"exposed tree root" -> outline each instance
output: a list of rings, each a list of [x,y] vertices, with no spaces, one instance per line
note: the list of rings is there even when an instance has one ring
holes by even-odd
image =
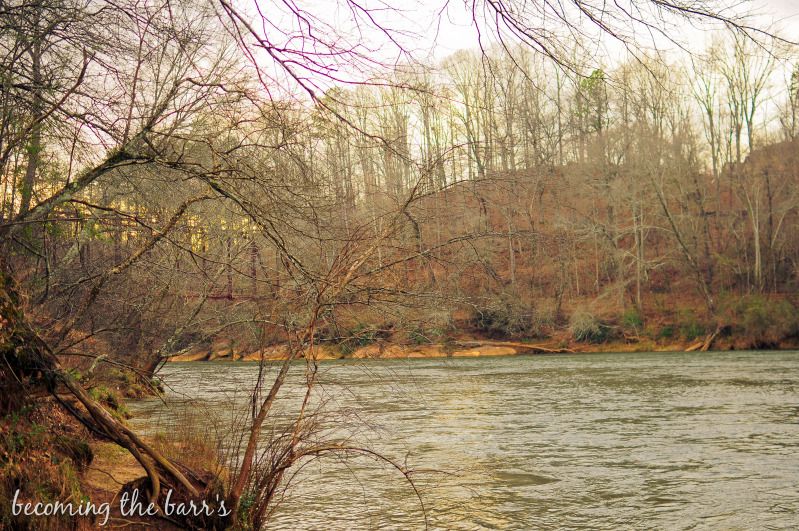
[[[100,403],[93,399],[69,372],[63,368],[58,359],[49,346],[30,325],[24,315],[20,298],[6,264],[2,261],[0,267],[0,374],[0,413],[7,413],[18,409],[26,398],[44,390],[51,395],[92,432],[127,449],[147,472],[151,502],[158,500],[161,493],[161,486],[163,482],[179,487],[190,496],[198,497],[208,481],[202,481],[199,486],[187,477],[186,469],[180,468],[143,440],[123,423],[112,416]],[[67,402],[59,393],[64,387],[78,404]],[[187,474],[197,479],[197,474]]]

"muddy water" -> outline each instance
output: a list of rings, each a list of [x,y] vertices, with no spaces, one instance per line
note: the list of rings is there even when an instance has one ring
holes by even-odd
[[[796,529],[799,525],[799,352],[742,352],[673,354],[602,354],[495,358],[338,361],[322,363],[314,410],[320,411],[320,439],[347,439],[347,444],[376,451],[400,464],[412,467],[425,511],[409,485],[391,464],[370,458],[335,454],[311,461],[295,475],[272,521],[272,529],[423,529],[426,517],[431,529]],[[210,428],[224,438],[231,454],[234,419],[248,410],[247,394],[259,370],[255,363],[177,363],[166,365],[161,376],[169,386],[166,405],[154,399],[134,404],[135,425],[148,430],[166,430],[175,419],[190,417],[196,428]],[[264,438],[284,426],[299,403],[303,367],[299,364]]]

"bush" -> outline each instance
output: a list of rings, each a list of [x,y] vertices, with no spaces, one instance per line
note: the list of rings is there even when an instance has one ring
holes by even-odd
[[[799,311],[787,300],[772,301],[761,295],[753,295],[740,298],[734,306],[733,311],[733,318],[745,337],[749,339],[754,347],[775,345],[784,339],[799,336]]]
[[[131,416],[119,393],[101,385],[89,389],[88,392],[92,398],[106,406],[110,411],[112,415],[121,420],[129,418]]]
[[[471,326],[477,331],[491,337],[538,337],[545,335],[543,331],[546,326],[551,323],[551,317],[544,311],[540,312],[530,303],[513,294],[502,294],[498,300],[485,307],[475,309],[470,320]]]
[[[408,333],[408,338],[411,344],[416,345],[430,344],[432,341],[431,336],[434,335],[426,331],[423,327],[420,326],[415,328]]]
[[[666,339],[668,340],[673,339],[676,334],[676,330],[674,324],[669,324],[664,326],[658,331],[657,335],[657,339]]]
[[[606,341],[609,336],[609,328],[598,320],[590,313],[586,311],[577,311],[570,317],[570,328],[572,335],[576,341],[590,343],[601,343]]]
[[[442,343],[447,341],[451,332],[455,331],[455,328],[450,311],[440,310],[421,313],[414,316],[414,319],[404,319],[400,327],[401,330],[406,330],[407,341],[411,344],[416,345],[421,345],[435,343]]]
[[[680,336],[684,339],[690,341],[706,335],[708,326],[698,318],[693,310],[686,310],[681,313],[678,325]]]
[[[512,337],[524,334],[531,329],[530,325],[532,321],[531,316],[522,309],[508,304],[499,307],[476,309],[472,318],[472,326],[479,332],[492,336],[507,336]]]
[[[350,329],[341,332],[338,345],[342,354],[347,355],[352,353],[362,347],[367,346],[375,342],[388,336],[388,331],[379,329],[376,325],[362,323],[358,323]]]
[[[637,331],[641,330],[643,327],[643,318],[639,311],[635,308],[630,308],[626,311],[625,311],[622,317],[622,324],[625,329]]]
[[[153,444],[163,455],[195,470],[208,470],[216,474],[220,473],[224,469],[223,462],[224,454],[221,435],[230,429],[229,421],[225,420],[219,412],[212,409],[195,405],[176,406],[170,419],[164,419],[164,426],[158,426],[160,430],[153,435]]]
[[[688,340],[692,340],[705,335],[706,333],[706,327],[702,324],[698,322],[694,321],[688,321],[690,322],[685,322],[680,325],[680,332],[681,336]]]

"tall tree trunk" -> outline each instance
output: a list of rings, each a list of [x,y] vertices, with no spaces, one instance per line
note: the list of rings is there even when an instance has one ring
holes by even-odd
[[[32,65],[33,99],[31,110],[31,120],[36,123],[31,130],[31,136],[27,148],[28,159],[25,174],[22,182],[20,208],[20,213],[27,213],[30,208],[36,177],[40,162],[40,155],[42,147],[41,140],[42,124],[41,124],[43,109],[42,100],[41,43],[37,35],[30,52]]]

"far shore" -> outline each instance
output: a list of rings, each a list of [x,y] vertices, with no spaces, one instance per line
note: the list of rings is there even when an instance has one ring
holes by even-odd
[[[446,343],[418,344],[406,345],[387,342],[376,342],[348,352],[341,349],[339,345],[322,344],[314,347],[315,358],[320,361],[346,359],[456,358],[556,354],[588,353],[677,352],[708,350],[742,350],[754,348],[736,344],[733,340],[726,338],[712,344],[705,339],[689,341],[677,341],[663,344],[647,339],[632,341],[612,341],[594,344],[558,341],[534,342],[469,338]],[[194,348],[169,357],[169,362],[244,361],[283,361],[288,355],[290,347],[286,344],[276,344],[262,349],[251,351],[238,348],[229,340],[219,340],[208,346]],[[799,347],[795,344],[781,344],[768,349],[791,349]]]

